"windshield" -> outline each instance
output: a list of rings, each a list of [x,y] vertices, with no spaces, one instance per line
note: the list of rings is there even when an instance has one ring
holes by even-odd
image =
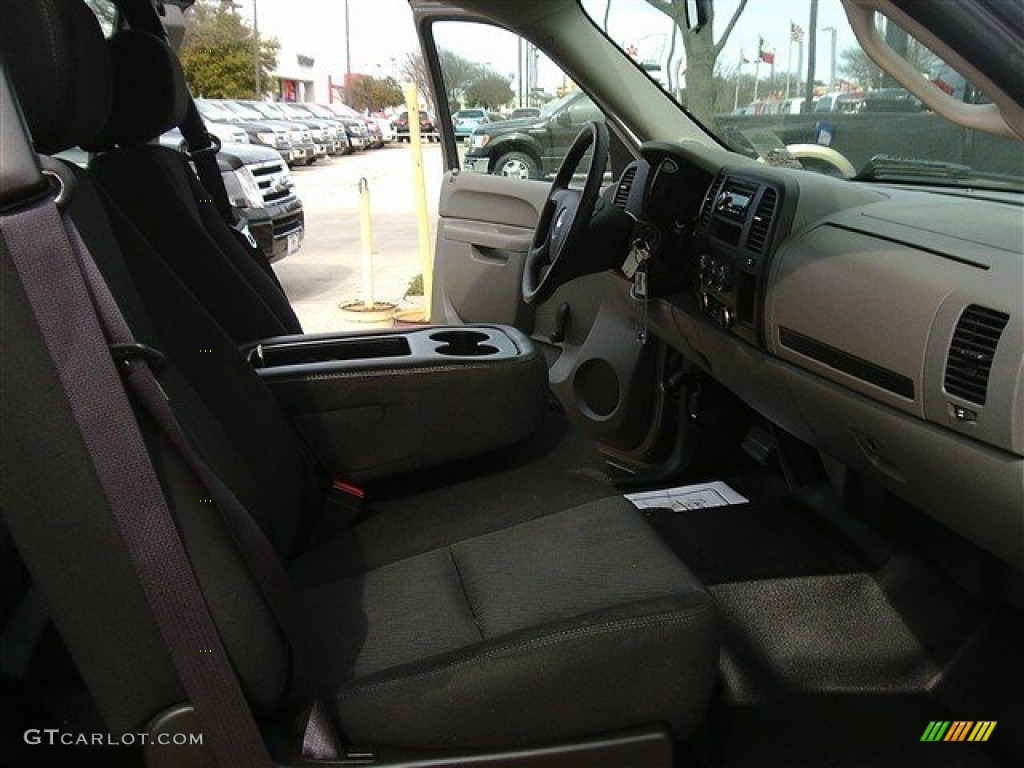
[[[311,103],[305,103],[300,106],[308,112],[318,117],[328,119],[334,119],[335,115],[329,110],[319,105]]]
[[[231,102],[227,104],[227,108],[231,110],[236,114],[247,120],[261,120],[265,118],[260,112],[253,108],[236,102]]]
[[[291,119],[301,120],[310,118],[310,114],[303,109],[297,107],[291,104],[281,103],[275,105],[285,116]]]
[[[270,105],[265,103],[260,103],[256,104],[253,104],[250,108],[260,113],[263,117],[273,119],[281,119],[281,115]]]
[[[858,43],[839,0],[789,0],[780,4],[759,0],[712,0],[709,20],[700,31],[687,30],[683,8],[695,5],[684,0],[581,0],[592,21],[692,117],[733,151],[774,162],[798,163],[806,169],[845,177],[942,185],[1024,189],[1024,149],[1018,141],[959,126],[926,109],[918,99],[872,61]],[[961,102],[988,103],[986,95],[920,42],[886,18],[876,14],[876,24],[887,43],[928,80]],[[553,101],[543,110],[549,114],[561,105]]]
[[[543,105],[540,110],[540,116],[546,118],[553,114],[571,101],[574,97],[578,95],[578,91],[570,91],[570,92]]]
[[[217,121],[236,121],[240,119],[237,115],[221,105],[199,99],[195,100],[201,115],[206,119]]]

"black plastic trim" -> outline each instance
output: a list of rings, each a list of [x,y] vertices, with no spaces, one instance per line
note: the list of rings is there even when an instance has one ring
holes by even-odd
[[[791,350],[822,363],[830,367],[898,395],[913,400],[914,396],[914,382],[909,378],[785,327],[779,327],[779,339],[781,344]]]

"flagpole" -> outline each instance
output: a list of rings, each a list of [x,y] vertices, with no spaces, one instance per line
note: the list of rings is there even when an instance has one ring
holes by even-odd
[[[791,31],[788,49],[787,58],[787,64],[785,84],[785,99],[788,99],[790,95],[791,65],[793,42],[793,36]],[[791,20],[790,25],[792,31],[793,25]]]
[[[796,91],[798,95],[801,90],[801,85],[803,73],[804,49],[804,44],[802,41],[798,43],[798,63],[797,72]]]
[[[754,86],[753,93],[752,102],[756,102],[758,97],[759,74],[759,70],[761,59],[759,58],[755,60],[755,69]]]
[[[740,52],[737,70],[736,82],[734,96],[734,106],[733,110],[734,112],[738,109],[739,103],[739,95],[740,83],[742,72],[742,67],[744,59],[742,48]]]

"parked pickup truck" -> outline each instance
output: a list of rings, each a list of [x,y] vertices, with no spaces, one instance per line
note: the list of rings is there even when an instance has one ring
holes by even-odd
[[[295,192],[287,164],[278,151],[257,145],[225,143],[218,154],[219,163],[229,197],[241,216],[245,219],[262,252],[271,263],[298,250],[304,237],[304,214],[302,202]]]
[[[476,128],[469,137],[469,146],[465,158],[465,170],[528,179],[539,179],[548,177],[556,171],[576,136],[588,120],[604,120],[601,112],[583,91],[573,91],[543,106],[537,117],[528,117],[488,123]]]

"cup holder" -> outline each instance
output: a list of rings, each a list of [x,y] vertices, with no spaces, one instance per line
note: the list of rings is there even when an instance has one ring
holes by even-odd
[[[499,350],[492,345],[483,343],[489,340],[489,335],[476,331],[445,331],[431,334],[430,338],[435,341],[441,342],[441,346],[437,347],[435,351],[440,354],[454,356],[484,356],[496,354]]]

